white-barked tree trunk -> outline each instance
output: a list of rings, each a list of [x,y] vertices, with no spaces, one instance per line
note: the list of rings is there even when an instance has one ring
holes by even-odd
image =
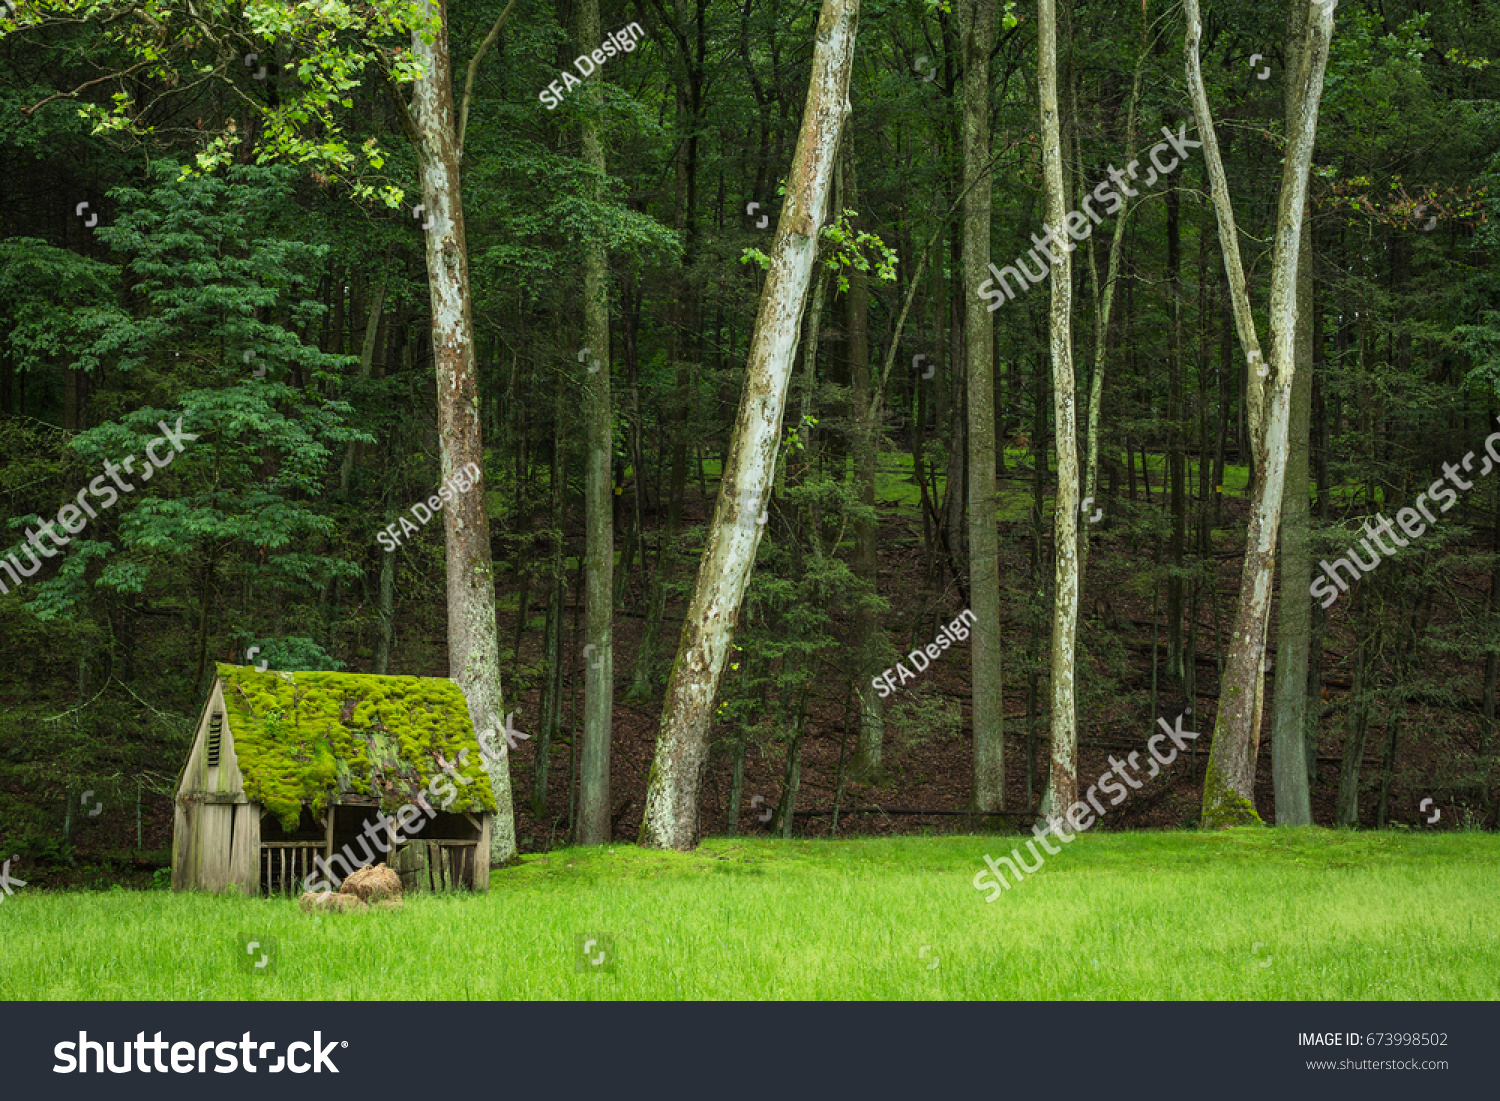
[[[860,0],[824,0],[817,30],[809,86],[800,131],[752,337],[742,397],[724,463],[721,488],[666,691],[662,721],[647,790],[641,838],[644,845],[685,850],[697,841],[699,796],[715,696],[754,561],[775,472],[783,410],[805,302],[844,121],[849,110],[848,95]]]
[[[1052,268],[1049,337],[1053,379],[1055,434],[1058,474],[1054,519],[1055,574],[1053,629],[1050,662],[1050,698],[1051,760],[1048,789],[1052,813],[1063,813],[1077,799],[1077,751],[1075,657],[1079,593],[1077,521],[1080,501],[1075,388],[1071,329],[1072,303],[1071,244],[1067,229],[1067,192],[1063,173],[1057,87],[1056,0],[1039,0],[1039,88],[1046,215],[1060,249]]]
[[[471,463],[483,470],[483,443],[460,178],[448,45],[446,0],[437,0],[439,22],[429,43],[415,32],[412,45],[423,72],[414,87],[412,116],[422,192],[431,316],[431,332],[436,373],[441,478],[443,483]],[[493,569],[484,478],[480,477],[468,491],[457,495],[441,510],[445,537],[449,675],[463,690],[475,728],[483,735],[486,765],[497,806],[491,834],[490,861],[501,864],[515,855],[516,843],[500,675]]]
[[[1290,403],[1295,372],[1296,285],[1309,174],[1336,0],[1313,2],[1296,78],[1297,111],[1285,157],[1280,190],[1270,296],[1271,353],[1263,432],[1251,438],[1256,450],[1257,477],[1249,522],[1239,601],[1216,715],[1203,796],[1202,822],[1207,828],[1261,821],[1254,808],[1254,784],[1260,737],[1265,649],[1289,442]],[[1235,239],[1228,194],[1219,160],[1199,69],[1197,45],[1202,28],[1198,0],[1187,0],[1186,68],[1220,222],[1227,264]],[[1243,297],[1243,273],[1235,297]],[[1232,288],[1236,269],[1229,267]],[[1251,320],[1250,341],[1255,339]]]

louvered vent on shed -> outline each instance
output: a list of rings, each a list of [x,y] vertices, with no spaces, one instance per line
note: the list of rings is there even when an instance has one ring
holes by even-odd
[[[222,713],[215,713],[210,718],[206,751],[206,759],[207,767],[215,767],[219,765],[223,717]]]

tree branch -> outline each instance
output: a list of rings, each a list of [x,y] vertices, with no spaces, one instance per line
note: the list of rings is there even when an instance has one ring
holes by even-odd
[[[87,81],[70,91],[56,92],[30,107],[22,107],[22,113],[29,117],[37,110],[49,103],[60,98],[69,98],[76,97],[82,90],[94,85],[125,76],[154,62],[147,60],[138,63],[120,72],[112,72],[93,80]]]
[[[1259,368],[1265,366],[1257,334],[1238,245],[1238,233],[1200,66],[1199,47],[1202,28],[1199,0],[1185,0],[1187,31],[1185,38],[1185,70],[1197,128],[1200,134],[1210,188],[1220,230],[1219,236],[1228,279],[1236,329],[1247,359],[1246,403],[1252,451],[1257,447],[1263,431],[1265,396],[1268,383]]]
[[[400,91],[383,62],[379,67],[381,79],[396,110],[402,131],[418,152],[422,153],[424,145],[421,131],[412,115],[409,107],[401,96]]]
[[[457,132],[458,157],[462,157],[463,148],[473,89],[479,64],[486,54],[493,46],[516,4],[516,0],[510,0],[469,63],[466,78]]]
[[[894,330],[881,374],[871,399],[870,420],[872,425],[879,423],[883,408],[883,402],[888,380],[894,364],[897,349],[909,311],[914,301],[930,251],[940,238],[949,219],[957,210],[968,192],[981,180],[987,179],[992,168],[1013,146],[1008,145],[993,157],[981,172],[961,190],[944,215],[939,220],[937,228],[919,254],[919,263],[913,274],[908,293]]]

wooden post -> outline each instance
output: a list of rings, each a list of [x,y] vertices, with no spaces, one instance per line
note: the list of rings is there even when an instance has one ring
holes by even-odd
[[[489,839],[490,827],[490,815],[484,814],[481,818],[479,843],[474,854],[474,869],[472,886],[475,891],[488,891],[490,879]]]
[[[331,858],[333,854],[334,824],[336,805],[330,804],[325,813],[325,840],[323,856],[325,867],[331,876]]]

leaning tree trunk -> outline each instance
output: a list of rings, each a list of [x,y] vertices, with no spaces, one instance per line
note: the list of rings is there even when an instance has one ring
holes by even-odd
[[[581,844],[601,844],[610,841],[610,745],[612,725],[612,625],[614,549],[612,476],[613,434],[610,385],[610,342],[607,295],[607,259],[601,235],[592,234],[585,248],[584,281],[584,360],[586,458],[585,463],[585,603],[584,722],[581,752],[579,821],[575,836]],[[602,108],[601,87],[596,80],[581,93],[583,105],[583,157],[593,175],[591,186],[593,203],[602,204],[605,161],[600,135]],[[579,34],[584,45],[601,41],[598,0],[582,0],[579,9]],[[641,471],[636,471],[638,490],[643,483]]]
[[[1262,372],[1264,364],[1239,251],[1237,229],[1225,174],[1199,65],[1198,48],[1201,26],[1198,0],[1185,0],[1187,30],[1185,46],[1187,81],[1219,229],[1219,238],[1229,285],[1233,316],[1237,332],[1246,355],[1247,368],[1245,402],[1250,452],[1254,454],[1263,431],[1266,384]],[[1327,8],[1330,35],[1332,3]],[[1289,169],[1292,162],[1288,157],[1284,165]],[[1321,68],[1318,87],[1321,94]]]
[[[436,364],[441,477],[444,483],[471,463],[483,470],[482,432],[458,156],[451,83],[446,0],[438,0],[438,23],[427,42],[422,32],[413,34],[413,48],[423,74],[414,87],[413,116],[424,207],[432,227],[425,232],[434,360]],[[490,861],[501,864],[515,855],[516,844],[499,664],[493,569],[484,477],[480,477],[467,493],[457,494],[442,511],[446,550],[449,674],[464,692],[474,726],[493,750],[485,757],[497,807],[491,838]]]
[[[1076,630],[1079,598],[1077,519],[1079,508],[1079,472],[1071,332],[1072,304],[1071,242],[1066,240],[1066,188],[1063,174],[1057,88],[1057,37],[1055,0],[1039,0],[1039,89],[1047,224],[1062,233],[1062,251],[1054,259],[1049,322],[1058,478],[1054,517],[1055,581],[1050,676],[1051,762],[1048,787],[1051,812],[1061,813],[1077,799],[1077,754],[1075,664]],[[993,529],[993,503],[988,514]]]
[[[695,845],[700,789],[713,703],[733,634],[733,627],[751,572],[762,528],[760,522],[774,478],[782,416],[798,334],[843,125],[849,109],[848,94],[860,0],[825,0],[820,16],[803,119],[751,342],[743,393],[723,467],[721,489],[666,692],[661,728],[648,784],[641,834],[644,845],[683,850]]]
[[[965,297],[963,307],[968,441],[968,537],[971,608],[976,619],[970,638],[973,746],[973,803],[976,810],[999,811],[1004,803],[1003,700],[999,586],[999,553],[996,505],[993,325],[991,314],[972,298]],[[989,172],[990,152],[989,105],[989,57],[996,31],[994,0],[959,0],[958,9],[963,55],[963,123],[964,194],[963,243],[964,287],[975,288],[986,276],[989,260],[991,189],[988,185],[970,186],[979,174]]]
[[[1320,5],[1309,20],[1296,80],[1298,109],[1285,159],[1280,190],[1270,296],[1271,345],[1270,394],[1262,439],[1252,441],[1256,456],[1257,480],[1249,521],[1239,603],[1217,712],[1204,789],[1202,823],[1208,827],[1260,821],[1253,804],[1255,771],[1259,745],[1264,656],[1288,449],[1291,393],[1295,375],[1296,285],[1307,184],[1332,27],[1332,2]],[[1188,74],[1205,155],[1211,146],[1212,126],[1197,64],[1197,45],[1201,30],[1198,0],[1185,0],[1188,22],[1186,53]],[[1229,198],[1221,177],[1212,184],[1221,219],[1221,240],[1232,241],[1234,231],[1222,220]]]

